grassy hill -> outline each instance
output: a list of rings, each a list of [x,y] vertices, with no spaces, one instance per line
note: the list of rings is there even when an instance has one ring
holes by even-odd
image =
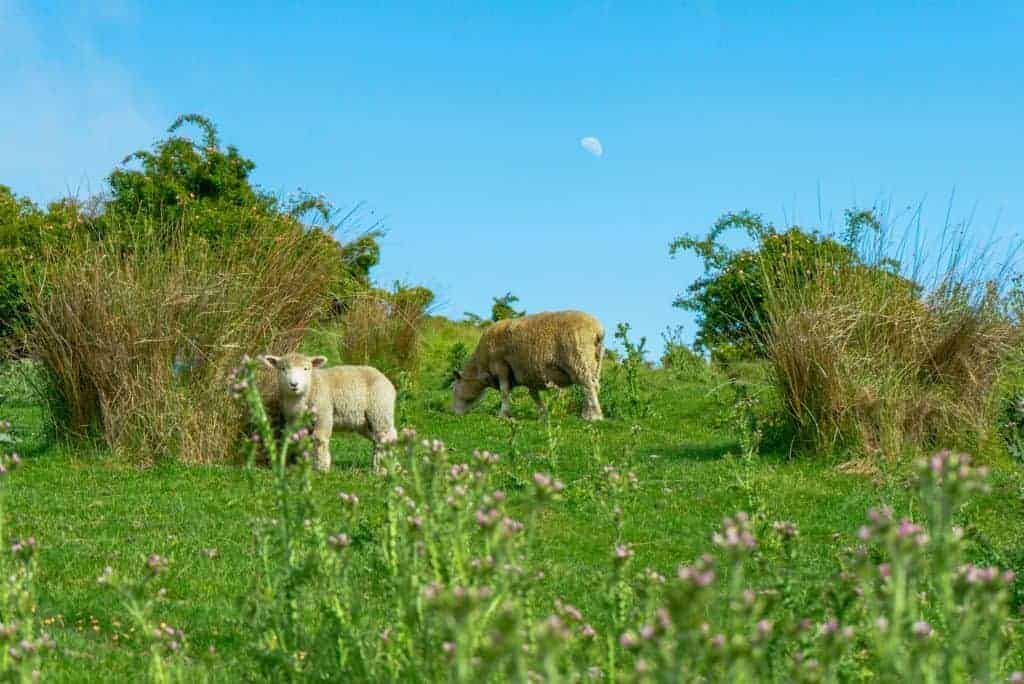
[[[642,368],[642,415],[630,415],[620,377],[606,377],[607,402],[620,401],[603,424],[581,422],[570,391],[554,399],[551,421],[539,419],[524,390],[515,392],[512,421],[497,418],[498,396],[494,392],[468,416],[457,417],[449,410],[450,394],[443,386],[449,351],[456,341],[472,347],[478,332],[472,327],[433,318],[426,329],[418,378],[401,389],[398,421],[426,437],[442,439],[450,454],[468,459],[474,450],[486,450],[502,456],[491,475],[508,496],[511,510],[525,510],[533,491],[533,473],[549,473],[566,485],[562,499],[542,509],[534,522],[530,567],[539,611],[559,598],[578,607],[600,635],[612,631],[605,584],[613,548],[625,542],[632,544],[634,570],[650,567],[666,575],[712,549],[711,534],[723,518],[743,510],[764,521],[789,520],[801,530],[790,581],[801,614],[822,621],[832,609],[826,588],[839,570],[840,550],[853,542],[869,508],[889,503],[898,517],[919,517],[921,506],[910,485],[906,462],[869,468],[846,467],[836,455],[792,454],[785,440],[771,440],[756,458],[742,458],[732,385],[721,373]],[[151,665],[149,642],[133,624],[115,593],[96,584],[106,565],[123,574],[139,574],[149,553],[169,558],[169,568],[155,580],[165,591],[151,607],[158,619],[184,631],[190,655],[188,676],[226,682],[252,677],[252,648],[260,638],[242,607],[254,591],[253,520],[275,515],[275,475],[265,467],[252,472],[236,465],[190,466],[167,462],[141,469],[103,448],[49,441],[43,408],[35,403],[17,369],[4,370],[0,414],[14,424],[24,465],[6,477],[4,500],[10,536],[35,536],[39,546],[36,582],[40,619],[58,642],[61,656],[50,663],[50,681],[139,681]],[[979,561],[1024,570],[1024,477],[1016,463],[990,455],[992,492],[975,497],[960,515],[972,538],[970,553]],[[359,493],[366,518],[351,551],[354,565],[387,523],[383,480],[370,471],[370,445],[357,437],[339,436],[333,441],[334,469],[312,481],[312,493],[324,521],[340,520],[338,491]],[[600,478],[606,465],[635,475],[637,486],[618,500],[624,520],[620,529]],[[306,347],[336,358],[328,331],[310,335]],[[389,600],[370,591],[366,602]],[[619,372],[608,363],[605,376]]]

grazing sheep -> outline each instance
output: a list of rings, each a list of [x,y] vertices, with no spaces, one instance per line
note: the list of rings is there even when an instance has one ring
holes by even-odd
[[[516,386],[526,386],[542,415],[546,410],[538,392],[550,386],[581,385],[586,400],[581,416],[586,420],[601,420],[602,413],[598,397],[600,384],[604,332],[601,323],[591,315],[576,310],[540,313],[496,322],[485,330],[476,349],[461,372],[457,372],[453,388],[453,411],[460,416],[480,399],[488,387],[500,389],[502,402],[499,416],[510,416],[509,392]]]
[[[315,467],[320,470],[329,470],[331,462],[329,440],[334,429],[353,431],[374,442],[374,469],[378,467],[381,446],[398,438],[394,425],[395,387],[378,369],[367,366],[339,366],[323,368],[327,358],[320,356],[313,357],[292,353],[280,357],[268,355],[260,357],[264,364],[278,372],[278,395],[283,416],[288,422],[307,410],[314,416],[313,436],[316,446]]]

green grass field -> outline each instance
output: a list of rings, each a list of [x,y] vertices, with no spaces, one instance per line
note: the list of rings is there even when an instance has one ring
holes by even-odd
[[[685,379],[667,370],[644,370],[643,377],[652,413],[640,419],[613,416],[594,427],[578,419],[569,400],[556,408],[550,422],[539,419],[524,390],[514,394],[514,420],[498,419],[495,392],[468,416],[456,417],[449,411],[449,392],[441,387],[447,350],[459,338],[471,344],[474,330],[432,323],[424,341],[424,363],[417,385],[400,396],[399,423],[442,440],[457,454],[485,448],[502,456],[499,475],[514,507],[530,494],[529,481],[535,471],[549,472],[567,484],[564,499],[545,510],[538,522],[538,542],[542,547],[540,595],[572,601],[601,628],[602,584],[613,545],[624,540],[634,544],[636,568],[650,566],[665,573],[711,549],[710,533],[723,517],[741,510],[796,522],[801,530],[796,587],[805,586],[807,615],[821,617],[824,598],[813,588],[837,569],[837,553],[844,540],[851,540],[869,507],[889,502],[899,515],[914,515],[917,506],[908,484],[906,462],[869,472],[842,468],[838,456],[790,455],[786,445],[774,447],[754,459],[741,458],[737,434],[727,419],[732,398],[719,376]],[[1,417],[14,423],[24,464],[3,483],[10,536],[34,535],[39,541],[39,615],[59,644],[61,657],[51,661],[50,681],[140,681],[150,659],[116,599],[96,583],[105,566],[133,573],[151,552],[171,559],[161,584],[167,591],[156,607],[159,618],[186,631],[190,653],[214,681],[243,680],[251,669],[246,647],[255,637],[238,607],[251,590],[254,565],[252,523],[273,505],[273,478],[266,468],[251,475],[237,465],[191,466],[168,462],[141,469],[105,449],[49,441],[42,407],[12,381],[7,383]],[[963,516],[977,542],[971,548],[980,560],[1024,571],[1024,477],[1016,464],[990,455],[993,491],[970,502]],[[358,492],[369,513],[368,537],[377,534],[372,521],[380,518],[381,485],[370,469],[370,444],[356,437],[338,436],[332,444],[333,472],[315,478],[314,491],[328,520],[337,509],[337,491]],[[640,485],[626,501],[624,539],[618,539],[595,483],[605,462],[636,473]],[[310,346],[330,348],[323,336],[313,335]]]

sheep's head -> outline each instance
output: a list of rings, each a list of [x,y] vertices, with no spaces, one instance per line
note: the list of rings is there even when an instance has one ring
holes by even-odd
[[[453,412],[457,415],[462,415],[475,405],[483,396],[485,391],[490,384],[483,379],[467,376],[456,370],[453,386]]]
[[[283,395],[302,396],[309,390],[313,368],[323,367],[326,363],[326,358],[322,356],[311,357],[295,353],[282,356],[265,355],[260,357],[265,365],[278,373],[279,392]]]

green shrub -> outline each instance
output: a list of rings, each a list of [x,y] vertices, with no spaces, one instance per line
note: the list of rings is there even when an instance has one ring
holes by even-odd
[[[642,418],[652,415],[653,405],[647,375],[650,370],[646,358],[646,337],[641,337],[639,341],[632,340],[629,335],[630,327],[629,323],[618,323],[614,337],[623,347],[623,355],[607,354],[603,367],[600,401],[604,413],[613,418]],[[581,390],[576,390],[577,395],[582,399]]]
[[[196,114],[180,115],[168,129],[169,136],[155,145],[153,151],[139,150],[128,156],[109,176],[110,196],[98,221],[100,231],[118,230],[124,226],[136,224],[138,216],[148,216],[146,240],[160,244],[180,239],[180,231],[184,229],[218,249],[228,249],[236,240],[243,240],[269,220],[291,224],[295,227],[319,228],[324,250],[338,252],[336,294],[339,298],[350,292],[353,284],[369,287],[369,270],[379,262],[378,230],[374,227],[350,242],[340,243],[332,237],[357,214],[355,209],[335,220],[335,212],[325,198],[302,192],[286,201],[253,186],[249,178],[256,165],[232,145],[222,148],[216,127],[208,118]],[[201,144],[176,133],[188,123],[197,126],[202,132]],[[307,216],[312,218],[308,225],[301,223]],[[128,168],[131,163],[138,163],[141,168]]]
[[[256,165],[232,146],[222,149],[215,125],[205,117],[193,114],[180,116],[168,129],[169,136],[155,145],[153,151],[136,151],[108,176],[110,194],[83,203],[70,197],[52,203],[44,213],[25,198],[17,198],[6,186],[0,186],[0,347],[12,346],[15,329],[31,327],[24,295],[30,281],[38,276],[38,264],[43,250],[83,237],[119,239],[126,245],[143,244],[161,249],[180,244],[186,231],[188,240],[204,243],[215,252],[229,251],[258,233],[265,233],[267,223],[277,223],[282,234],[304,231],[320,240],[320,248],[333,256],[331,295],[337,303],[356,290],[369,288],[369,272],[379,261],[378,229],[375,225],[345,243],[339,242],[334,236],[356,218],[357,209],[339,216],[325,199],[304,192],[284,201],[251,185],[249,176]],[[177,133],[186,123],[198,126],[203,134],[201,144]]]
[[[820,275],[818,269],[823,265],[843,267],[860,263],[857,255],[851,247],[826,236],[795,226],[781,232],[757,215],[743,212],[723,215],[705,237],[683,236],[670,243],[670,253],[674,255],[682,251],[693,251],[703,260],[704,275],[689,286],[686,294],[675,299],[674,306],[697,312],[698,329],[694,345],[697,350],[710,350],[716,360],[759,357],[764,353],[763,343],[768,319],[765,307],[765,291],[780,273],[785,272],[797,288],[804,281],[810,282]],[[724,246],[720,239],[723,233],[735,229],[743,230],[754,243],[753,247],[736,251]]]
[[[682,340],[682,328],[678,327],[674,329],[669,329],[662,333],[664,348],[660,361],[662,368],[669,370],[676,378],[687,380],[696,380],[705,379],[710,371],[710,364]]]
[[[25,301],[27,282],[33,271],[35,257],[45,236],[46,214],[27,198],[18,197],[7,187],[0,184],[0,356],[8,348],[14,345],[16,331],[27,322],[27,307]]]

